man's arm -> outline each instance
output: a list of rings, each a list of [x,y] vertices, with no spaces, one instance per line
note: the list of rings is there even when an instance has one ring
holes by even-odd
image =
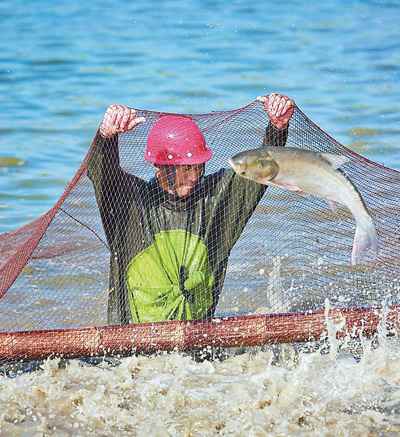
[[[94,185],[96,190],[103,179],[112,179],[117,178],[117,174],[121,171],[119,162],[118,139],[117,135],[114,135],[108,138],[103,137],[98,129],[93,142],[88,162],[88,175]]]
[[[225,175],[220,182],[225,185],[220,189],[221,195],[221,200],[219,203],[219,208],[216,214],[219,232],[224,245],[230,250],[241,235],[242,231],[262,197],[268,186],[260,184],[237,175],[233,170],[230,169],[225,171]],[[288,125],[294,111],[294,103],[289,97],[278,94],[273,94],[258,99],[264,104],[264,109],[269,118],[269,123],[267,127],[263,142],[263,146],[285,146],[288,134]]]
[[[96,200],[109,246],[112,247],[115,233],[115,227],[120,217],[119,207],[125,179],[124,173],[120,167],[118,145],[118,135],[107,138],[102,137],[98,130],[93,141],[89,158],[87,174],[92,182],[95,192]]]
[[[285,146],[287,140],[289,123],[294,111],[294,102],[287,96],[273,93],[268,96],[259,97],[258,100],[263,103],[264,109],[268,116],[270,121],[267,127],[263,142],[263,146]]]
[[[120,179],[122,171],[120,165],[118,143],[118,133],[123,133],[133,129],[139,124],[144,121],[144,117],[136,117],[136,111],[124,105],[110,105],[107,109],[93,143],[92,148],[92,153],[89,159],[88,166],[88,175],[96,187],[100,180],[105,178],[110,182]]]
[[[282,147],[286,145],[288,134],[288,126],[284,127],[281,129],[276,128],[270,121],[267,127],[263,141],[262,146],[280,146]]]
[[[121,202],[127,209],[129,199],[124,199],[124,193],[128,192],[132,193],[134,188],[139,188],[143,181],[136,177],[128,174],[123,171],[120,166],[118,142],[118,134],[132,129],[138,124],[145,120],[141,117],[136,117],[136,112],[128,107],[121,105],[110,105],[107,110],[92,145],[91,152],[88,163],[88,176],[92,182],[94,187],[97,202],[108,241],[111,247],[114,239],[115,224],[124,218],[120,211]]]

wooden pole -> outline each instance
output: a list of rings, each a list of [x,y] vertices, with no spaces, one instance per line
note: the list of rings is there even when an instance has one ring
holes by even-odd
[[[68,358],[105,355],[128,355],[135,352],[142,353],[150,353],[158,351],[182,351],[207,347],[229,347],[312,341],[319,340],[327,330],[326,323],[328,319],[336,323],[344,322],[343,328],[336,333],[338,338],[348,335],[356,338],[360,335],[369,336],[375,333],[382,318],[382,308],[350,308],[348,309],[331,309],[327,315],[324,310],[304,313],[253,315],[215,319],[211,321],[171,321],[154,323],[72,329],[0,333],[0,360],[43,359],[50,357],[63,357]],[[386,314],[386,328],[392,331],[398,331],[400,326],[400,306],[389,307]]]

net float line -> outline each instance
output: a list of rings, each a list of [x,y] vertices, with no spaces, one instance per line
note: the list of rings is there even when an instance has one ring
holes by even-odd
[[[357,308],[322,310],[313,312],[239,316],[217,319],[210,321],[172,321],[153,323],[71,329],[48,330],[0,333],[0,360],[16,360],[45,359],[49,357],[57,357],[72,358],[88,356],[115,355],[128,355],[132,353],[152,353],[160,351],[181,351],[209,347],[221,347],[256,346],[270,344],[317,341],[327,332],[327,320],[341,326],[337,333],[337,339],[349,335],[353,337],[374,335],[382,319],[382,308],[374,307],[372,308]],[[385,316],[386,328],[398,332],[400,325],[400,304],[387,308]]]

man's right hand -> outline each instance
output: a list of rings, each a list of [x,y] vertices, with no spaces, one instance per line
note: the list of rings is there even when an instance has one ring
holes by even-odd
[[[136,117],[136,111],[124,105],[112,104],[107,109],[105,113],[101,124],[99,128],[101,136],[105,138],[109,138],[119,133],[126,132],[135,128],[139,124],[145,121],[144,117]]]

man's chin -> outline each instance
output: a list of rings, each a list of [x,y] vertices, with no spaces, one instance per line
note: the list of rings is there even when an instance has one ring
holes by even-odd
[[[183,198],[189,197],[192,192],[193,192],[194,188],[194,187],[187,188],[183,189],[181,189],[177,190],[177,193],[178,197]]]

